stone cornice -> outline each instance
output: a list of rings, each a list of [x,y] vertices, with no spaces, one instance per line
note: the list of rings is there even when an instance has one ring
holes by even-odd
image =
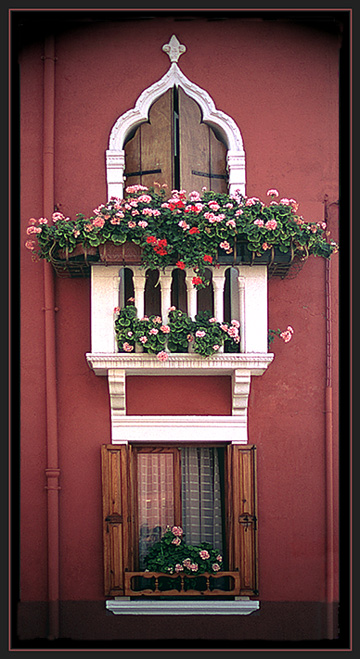
[[[246,371],[251,375],[262,375],[274,358],[274,353],[254,353],[218,354],[208,358],[199,357],[193,354],[170,354],[165,362],[160,362],[156,356],[142,353],[129,355],[116,353],[86,353],[87,363],[96,375],[107,375],[109,370],[116,369],[124,371],[126,375],[231,375],[238,370]]]

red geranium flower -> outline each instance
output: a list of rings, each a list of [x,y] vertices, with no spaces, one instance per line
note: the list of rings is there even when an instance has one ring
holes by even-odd
[[[192,227],[189,231],[190,234],[195,234],[200,233],[200,230],[196,227]]]
[[[201,277],[193,277],[192,282],[193,285],[196,286],[194,285],[199,285],[203,283]]]
[[[186,267],[184,262],[180,261],[179,260],[176,264],[176,265],[179,269],[184,270],[185,268]]]
[[[205,263],[206,262],[211,264],[213,261],[213,260],[212,256],[208,255],[204,255],[203,259]]]

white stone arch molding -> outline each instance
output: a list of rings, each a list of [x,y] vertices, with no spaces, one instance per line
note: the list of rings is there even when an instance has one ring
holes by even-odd
[[[109,140],[109,147],[106,152],[106,171],[108,200],[112,197],[123,198],[124,184],[125,156],[124,146],[127,136],[141,124],[147,121],[150,108],[155,101],[169,89],[175,86],[180,86],[193,99],[197,102],[202,111],[203,121],[220,132],[224,138],[227,146],[227,164],[229,180],[229,194],[234,194],[237,189],[245,196],[245,155],[241,133],[234,120],[223,112],[217,109],[209,93],[192,83],[182,72],[174,61],[168,71],[162,78],[141,93],[132,109],[126,112],[118,118],[111,130]]]

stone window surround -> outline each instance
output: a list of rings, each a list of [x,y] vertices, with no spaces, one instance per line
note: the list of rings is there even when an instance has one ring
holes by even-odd
[[[106,171],[108,200],[112,197],[123,198],[125,179],[124,175],[125,167],[125,153],[124,146],[127,136],[148,119],[149,111],[152,104],[169,89],[175,86],[180,86],[188,96],[197,102],[201,109],[203,122],[220,132],[227,146],[228,189],[231,196],[237,189],[245,196],[245,155],[242,138],[239,128],[231,117],[216,108],[214,101],[207,92],[189,80],[180,69],[177,63],[177,58],[186,50],[173,35],[168,45],[162,46],[165,52],[177,50],[177,57],[169,57],[171,62],[169,70],[162,78],[143,91],[138,98],[134,107],[119,117],[111,129],[106,157]],[[172,46],[176,45],[176,49]]]

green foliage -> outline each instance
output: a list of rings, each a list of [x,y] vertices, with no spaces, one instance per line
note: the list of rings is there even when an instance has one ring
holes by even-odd
[[[198,545],[187,545],[183,538],[183,532],[181,527],[172,527],[168,527],[160,541],[156,542],[150,549],[144,559],[145,563],[146,569],[152,572],[160,572],[166,574],[188,574],[195,575],[202,574],[206,572],[215,573],[221,571],[222,557],[217,550],[213,548],[211,544],[203,542]]]
[[[32,219],[26,233],[32,237],[25,243],[35,257],[49,260],[57,249],[66,247],[70,254],[78,243],[86,247],[96,247],[109,241],[117,245],[130,240],[142,248],[144,266],[154,269],[161,268],[180,262],[182,268],[192,268],[195,275],[193,283],[196,288],[206,287],[205,267],[218,263],[222,255],[232,258],[244,243],[249,253],[260,256],[275,248],[285,254],[293,251],[302,257],[312,254],[328,258],[339,248],[334,241],[329,241],[324,222],[309,222],[297,214],[298,206],[296,200],[283,198],[276,202],[277,190],[269,190],[267,194],[272,198],[268,205],[256,197],[246,197],[206,191],[202,194],[191,192],[188,199],[185,192],[173,191],[172,196],[166,200],[164,190],[159,187],[150,189],[136,185],[126,188],[126,199],[111,198],[106,204],[102,204],[87,218],[80,212],[74,221],[60,213],[53,213],[51,225],[46,218]]]
[[[169,324],[164,323],[160,316],[145,316],[141,319],[138,318],[136,309],[131,303],[120,309],[116,309],[115,331],[119,352],[133,352],[136,345],[141,346],[146,353],[158,354],[167,350],[171,353],[187,353],[190,345],[193,352],[203,357],[208,357],[218,352],[224,344],[227,352],[238,352],[240,339],[238,321],[234,320],[229,324],[220,323],[211,317],[211,313],[207,311],[198,313],[193,321],[185,312],[172,307],[169,311]]]

